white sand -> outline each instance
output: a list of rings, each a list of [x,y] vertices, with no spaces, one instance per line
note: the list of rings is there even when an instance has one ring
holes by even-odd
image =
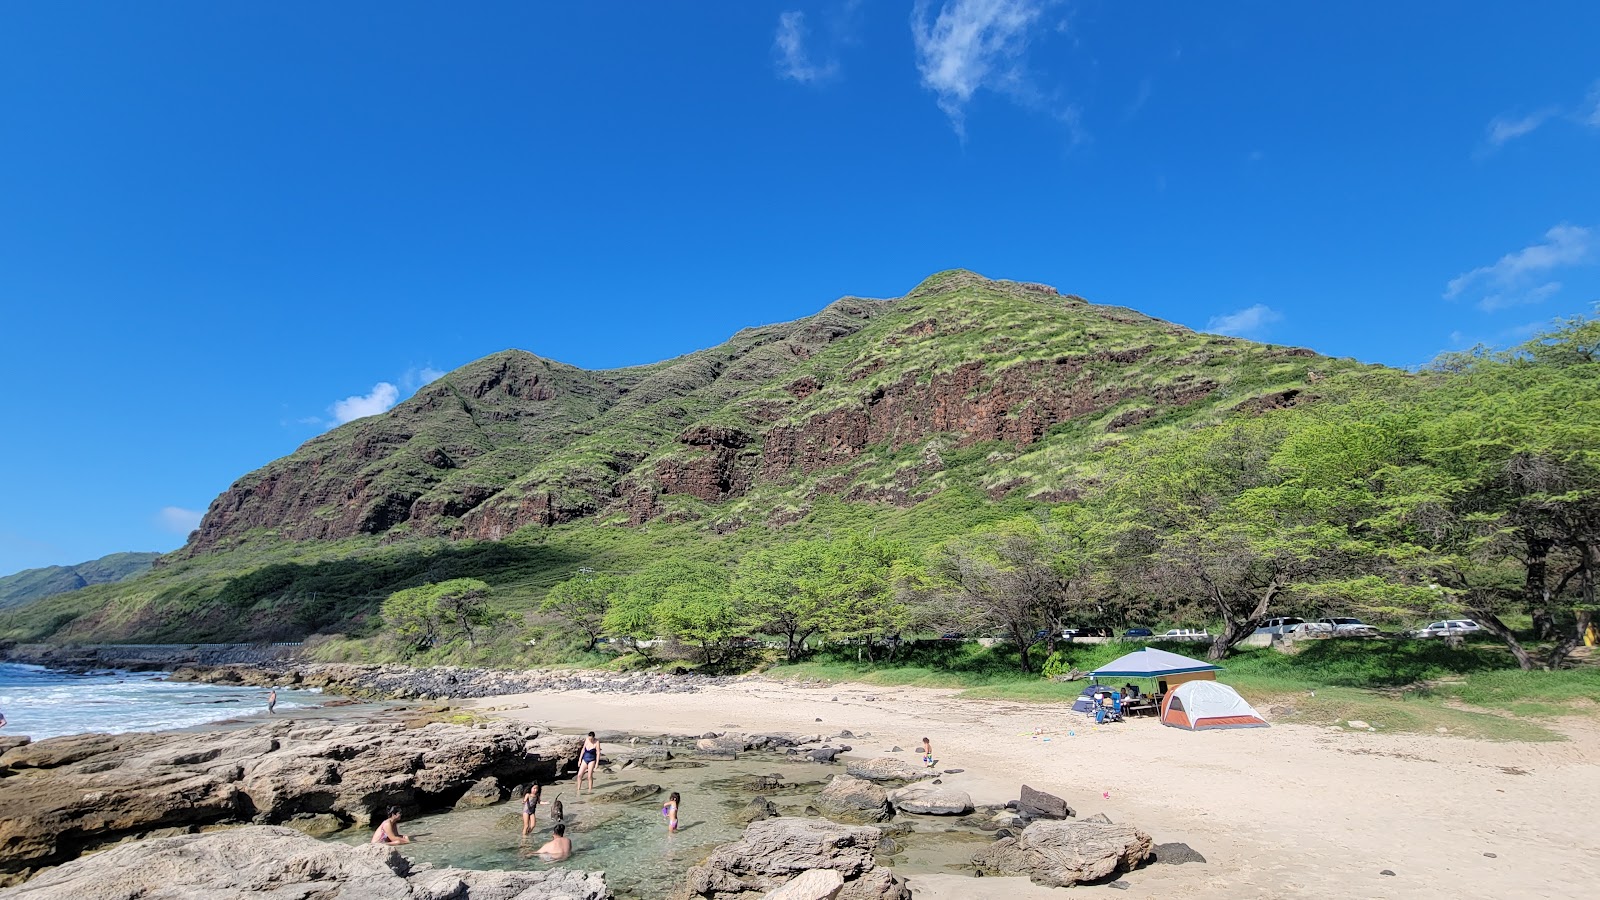
[[[1208,858],[1207,865],[1153,865],[1127,876],[1131,889],[1079,888],[1076,893],[1131,898],[1575,897],[1600,895],[1600,829],[1592,807],[1600,793],[1600,729],[1588,720],[1567,719],[1560,726],[1573,740],[1559,743],[1495,743],[1440,736],[1370,734],[1300,725],[1201,733],[1166,728],[1148,719],[1097,728],[1063,706],[955,699],[953,691],[848,685],[801,685],[756,678],[692,694],[637,695],[543,692],[485,699],[476,704],[516,719],[564,728],[690,734],[716,730],[871,733],[848,741],[857,756],[876,756],[898,744],[909,761],[922,736],[931,737],[940,767],[967,770],[944,780],[969,792],[978,805],[1015,799],[1022,783],[1063,796],[1082,816],[1101,812],[1150,833],[1157,843],[1183,841]],[[1026,899],[1065,895],[1018,880],[947,876],[909,878],[917,898],[1004,897]],[[1042,725],[1049,740],[1032,735]]]

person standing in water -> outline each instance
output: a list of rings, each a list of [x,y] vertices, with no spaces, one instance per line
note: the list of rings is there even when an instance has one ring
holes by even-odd
[[[577,779],[578,791],[581,793],[584,778],[587,773],[591,793],[594,789],[594,777],[598,764],[601,748],[595,732],[591,731],[586,735],[580,757]]]
[[[275,707],[277,700],[277,693],[274,687],[274,689],[268,691],[267,704],[269,715],[275,714]]]
[[[381,845],[401,845],[411,843],[411,839],[399,832],[398,827],[401,817],[401,810],[397,807],[390,807],[387,816],[374,833],[370,843]]]
[[[554,826],[552,838],[544,845],[539,848],[538,854],[557,861],[566,859],[571,855],[572,849],[571,841],[565,835],[565,825],[559,824]]]
[[[677,791],[669,795],[668,802],[662,806],[662,815],[667,821],[669,833],[677,833],[679,825],[678,821],[680,801],[680,795]]]
[[[542,788],[536,782],[528,786],[523,799],[522,817],[523,821],[522,836],[527,836],[535,830],[537,825],[537,808],[540,802]]]

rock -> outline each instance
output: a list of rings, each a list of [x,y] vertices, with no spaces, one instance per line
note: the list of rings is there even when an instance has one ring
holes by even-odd
[[[987,875],[1026,876],[1036,883],[1054,887],[1068,887],[1082,882],[1097,881],[1134,868],[1150,854],[1151,837],[1128,826],[1054,820],[1041,820],[1028,825],[1018,837],[999,839],[974,855],[973,864]]]
[[[892,817],[892,808],[886,791],[873,782],[846,774],[837,776],[818,794],[817,805],[828,817],[856,824],[870,824],[884,821]]]
[[[1110,888],[1120,890],[1127,890],[1131,888],[1131,884],[1121,879],[1110,882],[1107,886]]]
[[[835,870],[820,869],[805,872],[793,879],[783,886],[766,894],[762,900],[835,900],[844,886],[844,878]]]
[[[766,798],[757,797],[735,812],[729,818],[737,824],[747,825],[753,822],[777,817],[780,813],[776,806]]]
[[[754,791],[774,791],[783,787],[782,776],[775,773],[770,775],[754,775],[747,777],[744,781],[744,789]]]
[[[837,736],[839,738],[854,738],[855,736],[852,731],[847,729],[845,730],[841,730]]]
[[[969,795],[965,791],[926,783],[918,783],[895,789],[887,794],[889,802],[897,811],[926,815],[963,815],[972,811],[973,805]]]
[[[808,751],[807,755],[812,762],[826,763],[830,763],[834,762],[839,753],[844,752],[840,749],[834,748],[819,748]]]
[[[1295,708],[1288,706],[1279,705],[1270,707],[1268,711],[1268,715],[1275,719],[1280,719],[1289,718],[1295,716],[1297,712]]]
[[[950,775],[963,773],[965,770],[961,768],[942,769],[943,774]]]
[[[1026,785],[1022,785],[1017,809],[1023,816],[1038,819],[1063,819],[1075,817],[1076,813],[1063,799],[1051,794],[1036,790]]]
[[[8,736],[0,736],[0,755],[15,748],[27,745],[31,742],[31,737],[24,735],[12,735]]]
[[[735,753],[744,751],[750,748],[750,743],[742,736],[728,735],[723,737],[702,738],[697,741],[696,748],[701,751],[725,753]]]
[[[899,745],[895,745],[885,752],[896,753],[903,752],[903,749]]]
[[[873,781],[918,781],[926,774],[924,769],[901,760],[885,757],[879,757],[865,760],[853,760],[847,763],[846,772],[852,776]]]
[[[1393,870],[1387,869],[1383,869],[1385,870],[1380,870],[1379,874],[1385,876],[1395,876],[1396,874]]]
[[[1497,854],[1493,852],[1487,852],[1483,853],[1484,857],[1493,859],[1497,858]]]
[[[878,828],[835,824],[826,820],[782,817],[756,822],[747,827],[740,840],[715,848],[703,863],[688,870],[681,897],[731,900],[774,891],[805,872],[828,869],[840,875],[844,883],[837,900],[909,900],[910,894],[903,882],[873,860],[882,835]]]
[[[1081,821],[1088,823],[1107,824],[1114,824],[1105,813],[1097,813],[1097,814],[1084,818]]]
[[[249,827],[127,843],[46,871],[5,894],[17,900],[126,900],[137,897],[165,900],[258,900],[263,897],[288,898],[360,897],[364,900],[416,900],[445,897],[463,900],[608,900],[611,896],[601,874],[561,868],[532,871],[479,872],[454,869],[415,868],[394,848],[367,845],[349,846],[320,841],[290,829],[268,826]]]
[[[455,804],[455,808],[460,809],[480,808],[493,805],[504,799],[504,792],[498,780],[492,775],[479,781],[467,790]]]
[[[654,784],[636,784],[621,787],[605,793],[596,795],[591,799],[595,802],[610,803],[625,803],[636,802],[660,794],[663,790],[661,786]]]
[[[1357,720],[1351,720],[1346,723],[1349,728],[1361,730],[1367,730],[1371,728],[1368,722]]]
[[[1185,844],[1173,842],[1160,844],[1153,847],[1151,857],[1154,862],[1163,864],[1206,863],[1205,857]]]
[[[287,820],[284,825],[309,836],[316,838],[320,838],[329,836],[345,829],[349,825],[331,813],[298,815]]]

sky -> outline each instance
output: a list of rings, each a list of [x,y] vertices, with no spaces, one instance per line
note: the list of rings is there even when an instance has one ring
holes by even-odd
[[[1556,317],[1592,311],[1600,285],[1600,3],[1582,2],[1232,3],[1000,0],[503,3],[64,2],[0,5],[0,374],[5,382],[0,467],[0,573],[127,550],[173,550],[230,482],[344,420],[381,412],[441,373],[510,346],[588,368],[642,364],[717,344],[742,327],[806,316],[841,295],[899,297],[932,272],[963,266],[992,277],[1040,282],[1191,326],[1404,367],[1480,342],[1514,345]]]

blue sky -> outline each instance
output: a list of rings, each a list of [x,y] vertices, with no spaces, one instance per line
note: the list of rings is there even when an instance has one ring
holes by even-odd
[[[437,373],[510,346],[591,368],[644,363],[717,343],[743,326],[804,316],[841,295],[899,296],[931,272],[953,267],[1038,282],[1187,324],[1396,365],[1415,365],[1448,348],[1516,341],[1553,317],[1587,311],[1600,294],[1600,5],[1590,2],[1285,4],[1006,0],[540,4],[355,2],[224,4],[170,0],[157,4],[61,2],[0,6],[0,273],[6,430],[0,445],[0,571],[178,545],[200,511],[234,479],[347,417],[380,410]]]

